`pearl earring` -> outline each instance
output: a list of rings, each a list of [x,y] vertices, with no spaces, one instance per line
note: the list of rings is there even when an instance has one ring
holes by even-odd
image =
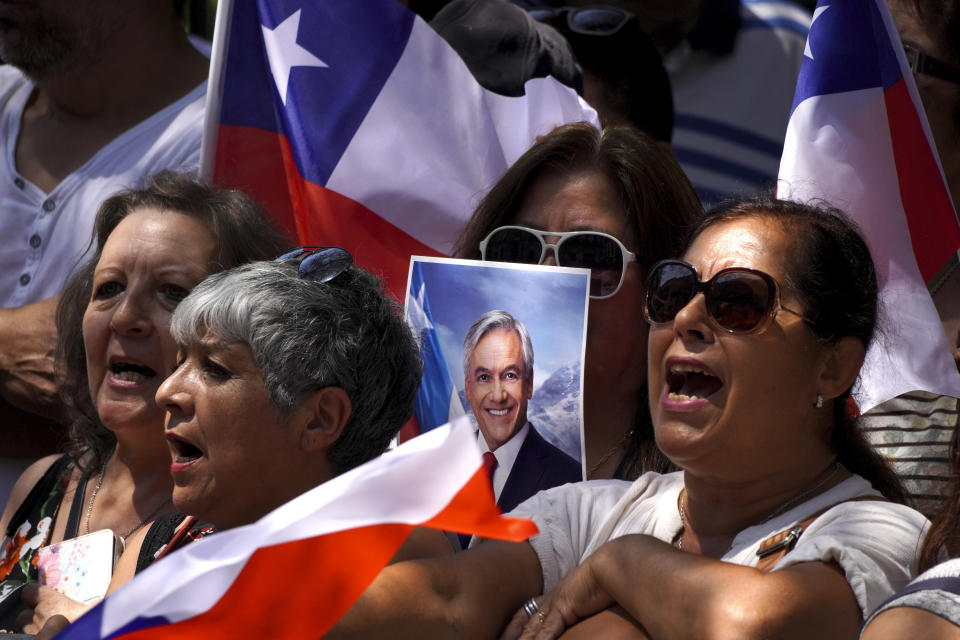
[[[823,407],[823,398],[822,394],[818,392],[816,396],[815,406],[818,410],[819,409]]]

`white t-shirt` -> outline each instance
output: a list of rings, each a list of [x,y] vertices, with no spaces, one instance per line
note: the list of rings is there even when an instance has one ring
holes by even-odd
[[[763,541],[831,505],[837,504],[810,524],[793,549],[776,564],[773,571],[808,561],[834,562],[842,568],[864,616],[909,582],[916,571],[917,552],[928,521],[921,514],[907,507],[883,501],[861,501],[836,504],[855,497],[879,495],[863,477],[852,476],[829,490],[766,522],[740,531],[722,560],[744,566],[756,566],[756,550]],[[517,507],[510,515],[532,518],[541,532],[529,540],[539,557],[546,592],[605,542],[626,534],[646,534],[667,542],[672,541],[682,526],[677,507],[679,494],[683,486],[683,471],[662,475],[650,472],[633,481],[602,480],[571,484],[541,492]]]
[[[205,82],[180,99],[123,133],[102,148],[80,168],[47,193],[18,174],[15,168],[14,155],[24,108],[34,86],[17,68],[0,65],[0,218],[0,307],[13,308],[58,295],[91,244],[94,218],[101,202],[122,189],[138,186],[144,177],[165,169],[183,172],[196,171],[199,166],[206,86]]]

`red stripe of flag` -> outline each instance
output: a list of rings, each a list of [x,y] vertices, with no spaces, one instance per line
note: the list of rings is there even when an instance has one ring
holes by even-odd
[[[182,621],[132,632],[118,637],[127,640],[190,639],[281,638],[288,640],[320,638],[347,611],[399,548],[413,527],[409,525],[394,524],[363,527],[258,549],[249,559],[235,581],[219,601],[203,614]]]
[[[126,640],[157,640],[171,637],[210,640],[244,637],[299,639],[315,639],[326,633],[351,606],[395,554],[414,527],[406,524],[382,524],[347,530],[258,549],[252,555],[222,598],[206,612],[189,619],[131,632],[117,637]],[[471,532],[480,536],[520,542],[537,533],[536,526],[528,519],[502,517],[495,503],[486,473],[481,467],[441,511],[422,526],[457,532]]]
[[[913,249],[922,278],[928,283],[960,247],[960,227],[934,155],[935,151],[929,146],[917,109],[910,97],[905,80],[902,78],[884,92],[886,107],[902,202],[910,232]]]
[[[439,256],[444,255],[422,243],[359,203],[341,194],[304,180],[297,170],[287,137],[271,132],[252,128],[221,125],[219,129],[213,182],[241,189],[257,200],[290,236],[305,245],[332,245],[347,248],[353,255],[356,263],[381,277],[387,290],[398,300],[403,300],[410,255]]]

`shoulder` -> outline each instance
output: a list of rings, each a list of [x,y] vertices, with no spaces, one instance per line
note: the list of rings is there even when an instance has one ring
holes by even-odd
[[[26,499],[30,492],[58,460],[65,459],[63,454],[53,454],[40,459],[29,466],[21,475],[16,482],[12,490],[0,521],[0,533],[4,532],[13,516]]]
[[[955,636],[945,635],[928,637],[960,637],[960,594],[960,559],[954,559],[936,566],[922,574],[907,587],[883,604],[866,623],[864,637],[895,637],[887,633],[900,628],[905,634],[897,637],[915,637],[920,628],[931,630],[936,627],[946,633],[956,634]]]
[[[30,82],[19,69],[10,65],[4,65],[0,64],[0,108],[2,108],[7,99],[23,86]]]
[[[804,562],[817,561],[837,565],[843,572],[864,614],[871,612],[894,593],[905,586],[915,574],[920,546],[929,523],[923,515],[908,507],[883,500],[857,499],[849,495],[841,503],[829,508],[812,522],[803,533],[794,549],[783,557],[774,569],[782,569]],[[859,494],[870,496],[876,494],[862,478],[855,476],[837,486]],[[859,491],[865,483],[867,491]]]
[[[540,532],[529,540],[541,562],[545,589],[549,589],[564,575],[581,562],[584,557],[611,538],[628,533],[648,532],[656,527],[658,502],[664,495],[676,505],[676,496],[683,479],[680,474],[661,475],[648,472],[632,483],[620,480],[599,480],[573,483],[540,492],[518,506],[510,515],[531,518]]]
[[[511,514],[532,517],[537,523],[549,526],[567,526],[579,521],[592,529],[597,522],[613,513],[626,513],[643,507],[647,500],[665,493],[666,488],[678,482],[682,486],[682,476],[678,474],[662,475],[650,472],[631,482],[620,480],[595,480],[568,484],[540,492],[519,505]]]

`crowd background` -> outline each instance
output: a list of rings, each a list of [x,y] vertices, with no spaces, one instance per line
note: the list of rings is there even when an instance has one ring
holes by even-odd
[[[65,414],[56,393],[65,375],[53,368],[53,311],[60,285],[42,275],[46,269],[65,280],[71,264],[83,254],[99,200],[162,169],[195,170],[198,162],[202,96],[216,1],[169,2],[161,9],[139,1],[116,13],[95,0],[66,7],[48,0],[26,22],[48,20],[66,44],[58,50],[42,39],[32,51],[13,26],[22,15],[0,13],[0,56],[12,64],[0,65],[0,127],[4,133],[0,204],[14,213],[2,227],[18,248],[0,259],[0,276],[5,280],[0,321],[0,497],[6,498],[17,476],[33,460],[63,447]],[[614,0],[604,3],[625,11],[623,21],[601,37],[573,21],[571,8],[552,1],[410,0],[408,6],[428,21],[462,55],[483,86],[508,95],[518,86],[512,65],[529,65],[522,76],[551,74],[578,90],[597,108],[604,126],[632,125],[647,135],[627,142],[665,173],[676,200],[676,223],[729,196],[771,191],[773,187],[813,3],[710,0],[674,2]],[[891,462],[913,504],[930,518],[939,513],[952,478],[950,444],[958,429],[958,399],[918,391],[887,402],[861,418],[861,429],[874,448]],[[889,0],[903,42],[948,66],[946,76],[920,71],[915,75],[955,204],[960,190],[960,7],[949,0]],[[629,402],[610,402],[610,384],[598,373],[590,377],[605,391],[588,391],[587,405],[609,429],[587,445],[587,464],[601,477],[635,478],[641,471],[672,469],[651,444],[645,373],[630,377]],[[531,201],[549,178],[553,192],[617,164],[574,161],[560,169],[543,155],[506,175],[516,182],[506,191],[494,187],[485,206],[499,209],[466,230],[457,254],[474,258],[476,242],[502,223],[539,223]],[[950,264],[931,290],[960,363],[960,270]],[[614,233],[633,250],[649,239],[641,232],[653,229],[649,212],[627,207],[627,227]],[[644,271],[657,259],[678,255],[679,238],[657,228],[658,247],[644,247]],[[649,196],[653,188],[615,167],[605,180],[623,179],[618,203],[630,197],[632,187]],[[105,461],[99,459],[86,470],[101,471],[95,488],[80,489],[80,498],[92,505],[104,476]],[[595,335],[589,349],[607,359],[617,350]],[[493,49],[506,55],[489,64],[490,41],[515,43]],[[115,143],[137,129],[147,129],[144,140]],[[645,369],[645,356],[630,359],[624,370]],[[58,142],[67,137],[77,141],[70,153],[58,151]],[[47,267],[60,247],[73,258]],[[607,364],[596,354],[587,364],[602,373]],[[103,164],[110,155],[130,160],[129,166]],[[606,320],[600,304],[590,323],[597,326]],[[630,414],[607,420],[613,404]],[[59,240],[68,224],[76,225],[69,241]],[[163,129],[156,124],[161,113],[171,120]],[[625,318],[622,305],[606,316]],[[72,213],[84,209],[86,224]]]

